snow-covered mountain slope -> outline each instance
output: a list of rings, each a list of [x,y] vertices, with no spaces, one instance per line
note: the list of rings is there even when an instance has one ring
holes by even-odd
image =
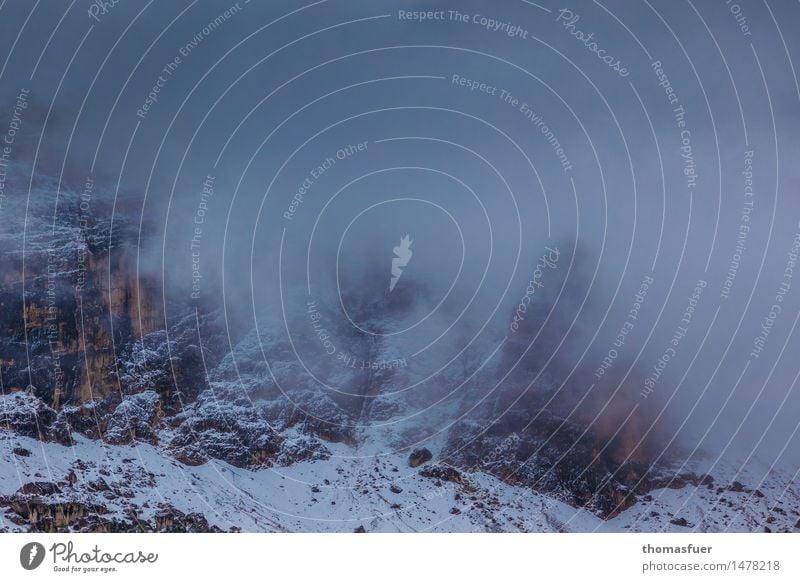
[[[795,531],[800,517],[800,496],[794,484],[786,488],[786,475],[752,469],[737,476],[745,482],[759,485],[754,489],[737,481],[721,485],[736,472],[725,468],[712,483],[651,491],[632,507],[608,522],[584,509],[576,508],[530,489],[509,485],[486,473],[467,473],[432,461],[410,468],[408,453],[377,454],[343,444],[329,444],[330,458],[300,461],[289,466],[250,470],[216,460],[200,466],[185,466],[150,444],[108,445],[79,436],[71,447],[1,432],[0,449],[5,460],[0,471],[0,530],[5,531],[28,531],[31,519],[35,517],[39,529],[82,531],[328,531],[332,532],[371,531],[407,532],[422,531],[468,532],[481,531],[532,532],[549,531],[752,531],[766,526],[772,531]]]

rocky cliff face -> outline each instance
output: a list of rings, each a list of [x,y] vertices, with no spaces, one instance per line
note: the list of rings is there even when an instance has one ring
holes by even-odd
[[[64,192],[55,211],[52,204],[52,194],[36,189],[26,212],[20,198],[9,205],[0,233],[2,282],[0,286],[0,316],[3,389],[8,392],[29,389],[48,406],[57,411],[66,407],[82,405],[121,391],[113,372],[115,354],[138,338],[164,326],[163,315],[158,307],[159,285],[151,278],[137,273],[135,261],[138,231],[136,225],[123,218],[101,221],[81,208],[80,197]],[[95,203],[95,213],[104,211]]]

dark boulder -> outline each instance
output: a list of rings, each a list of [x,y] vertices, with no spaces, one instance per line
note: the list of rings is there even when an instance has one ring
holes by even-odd
[[[409,467],[415,468],[431,460],[432,458],[432,453],[426,448],[420,448],[413,450],[409,457]]]

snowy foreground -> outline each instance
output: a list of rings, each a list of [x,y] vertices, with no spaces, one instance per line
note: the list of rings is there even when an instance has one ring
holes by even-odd
[[[213,529],[256,532],[287,531],[335,532],[368,531],[396,532],[535,531],[765,531],[797,531],[800,497],[791,476],[754,468],[742,472],[719,466],[713,467],[714,484],[653,491],[628,510],[607,522],[591,513],[527,489],[511,486],[480,472],[453,479],[431,477],[429,469],[439,467],[433,462],[411,469],[407,454],[376,455],[374,450],[329,444],[333,456],[326,460],[303,461],[289,467],[255,470],[241,469],[216,460],[194,468],[177,462],[149,444],[111,446],[79,436],[74,447],[38,441],[0,430],[0,495],[8,499],[28,483],[50,483],[58,487],[39,496],[51,503],[89,506],[105,520],[156,523],[170,514],[201,514]],[[27,526],[5,506],[0,508],[0,531],[27,531]],[[692,470],[702,472],[704,468],[694,464]]]

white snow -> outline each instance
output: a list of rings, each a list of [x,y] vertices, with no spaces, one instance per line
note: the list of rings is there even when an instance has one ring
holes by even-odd
[[[125,519],[125,509],[138,508],[140,519],[151,520],[163,502],[185,513],[198,512],[224,531],[234,527],[250,532],[275,531],[349,532],[362,525],[368,531],[661,531],[688,531],[686,527],[670,525],[671,514],[677,513],[702,530],[722,529],[715,516],[735,511],[726,505],[714,509],[716,484],[713,489],[689,487],[654,491],[650,502],[644,502],[608,521],[527,489],[513,487],[483,473],[469,474],[470,488],[421,476],[418,469],[408,467],[406,453],[375,456],[371,450],[327,443],[334,455],[328,460],[306,461],[287,467],[247,470],[216,461],[195,467],[184,466],[148,444],[110,446],[78,436],[74,447],[45,443],[0,430],[0,446],[4,460],[0,465],[0,495],[10,495],[24,484],[34,481],[57,481],[66,497],[87,498],[86,484],[102,478],[117,495],[107,500],[102,492],[92,493],[91,502],[104,504],[110,512],[104,517]],[[798,497],[795,489],[786,492],[781,485],[766,483],[760,489],[766,497],[757,499],[746,493],[727,493],[723,496],[743,506],[743,518],[734,522],[734,529],[748,531],[765,521],[767,508],[780,497],[785,513],[774,526],[789,526],[797,520]],[[22,530],[0,514],[0,528],[9,532]],[[11,454],[12,447],[23,447],[32,453],[27,457]],[[64,481],[71,469],[78,478],[73,487]],[[389,490],[393,484],[402,489],[398,494]],[[650,517],[650,511],[658,511],[659,517]],[[51,475],[42,473],[47,466]]]

